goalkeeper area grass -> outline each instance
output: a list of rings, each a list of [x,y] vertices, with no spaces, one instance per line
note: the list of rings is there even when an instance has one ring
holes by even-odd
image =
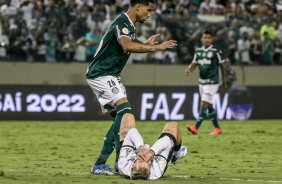
[[[182,145],[186,145],[188,149],[188,154],[175,165],[169,163],[167,170],[163,177],[154,181],[134,181],[125,179],[118,175],[113,176],[97,175],[91,175],[90,170],[98,156],[103,143],[104,136],[112,123],[111,121],[0,121],[0,184],[29,184],[38,183],[55,184],[76,183],[83,184],[104,183],[102,184],[147,183],[161,184],[168,183],[182,183],[197,184],[201,183],[218,184],[239,184],[244,183],[249,184],[282,183],[282,120],[264,120],[234,121],[220,121],[219,123],[223,132],[221,135],[210,135],[214,128],[209,120],[205,120],[199,130],[197,135],[192,135],[187,131],[186,126],[195,124],[194,120],[178,122],[182,136]],[[167,121],[137,121],[137,127],[145,142],[151,146],[157,140]],[[108,160],[107,164],[114,169],[115,150]]]

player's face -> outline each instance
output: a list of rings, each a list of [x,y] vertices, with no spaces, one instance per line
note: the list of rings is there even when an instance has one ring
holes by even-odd
[[[211,35],[209,34],[203,34],[202,39],[201,38],[202,43],[205,48],[209,47],[212,43],[213,40]]]
[[[153,7],[153,3],[149,3],[148,7],[147,5],[145,5],[139,4],[138,10],[137,13],[137,21],[141,23],[144,23],[150,16],[150,11],[151,11]]]

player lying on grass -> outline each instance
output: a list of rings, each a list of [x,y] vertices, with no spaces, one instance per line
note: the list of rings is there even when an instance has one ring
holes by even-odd
[[[160,137],[149,150],[145,148],[143,140],[141,136],[136,128],[135,119],[132,114],[126,113],[123,117],[121,122],[120,131],[120,137],[121,149],[118,161],[118,166],[120,174],[125,177],[129,179],[141,179],[148,180],[146,179],[154,180],[162,177],[166,170],[168,162],[171,161],[174,165],[182,158],[187,154],[187,149],[185,146],[181,146],[182,139],[177,122],[171,122],[166,124]]]

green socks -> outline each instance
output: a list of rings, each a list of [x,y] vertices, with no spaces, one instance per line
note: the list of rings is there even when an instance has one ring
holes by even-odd
[[[213,124],[216,128],[220,128],[218,124],[217,118],[217,114],[215,110],[213,109],[214,110],[210,110],[209,113],[210,120],[211,120]]]
[[[95,165],[98,165],[105,164],[108,158],[113,151],[114,149],[114,136],[113,132],[114,122],[108,131],[104,139],[104,141],[103,146],[96,162],[95,161]]]
[[[119,153],[120,147],[120,141],[119,136],[120,126],[122,118],[125,113],[130,113],[131,111],[131,107],[129,102],[128,102],[121,104],[117,107],[115,111],[117,112],[115,119],[114,125],[113,127],[113,131],[115,146],[117,153]]]
[[[198,117],[196,125],[195,125],[197,129],[198,129],[205,118],[206,118],[207,114],[207,108],[201,108],[199,113],[199,117]]]

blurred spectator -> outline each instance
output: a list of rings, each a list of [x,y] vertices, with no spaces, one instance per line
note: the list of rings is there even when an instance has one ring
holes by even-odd
[[[281,41],[278,39],[277,38],[274,42],[274,46],[273,57],[273,63],[276,64],[280,64],[281,66],[282,62],[282,56],[281,58],[282,48]]]
[[[18,29],[17,25],[13,24],[11,24],[9,29],[9,33],[8,37],[10,42],[10,45],[8,49],[8,54],[9,60],[14,61],[24,61],[25,58],[26,60],[26,56],[24,52],[21,47],[20,42],[20,34],[18,34]]]
[[[4,0],[4,2],[0,8],[0,12],[1,16],[7,15],[9,16],[13,16],[17,14],[17,7],[16,7],[12,5],[11,4],[11,0]]]
[[[262,55],[261,65],[271,65],[272,63],[272,52],[273,48],[271,39],[269,37],[268,32],[264,32],[263,35],[264,38],[260,40],[260,43],[262,47],[262,53],[261,57]]]
[[[41,35],[38,35],[36,39],[37,46],[35,50],[35,53],[33,59],[34,57],[34,62],[45,62],[46,60],[45,61],[46,50],[46,46],[44,42],[44,38],[42,33]]]
[[[33,54],[33,48],[34,44],[30,36],[29,36],[26,28],[23,28],[21,31],[20,45],[22,50],[25,52],[25,56],[24,60],[29,61],[33,61],[32,52]]]
[[[73,32],[73,36],[75,40],[76,38],[76,40],[82,37],[84,37],[89,30],[87,26],[86,19],[87,18],[85,14],[84,14],[77,16],[77,17],[76,21],[71,24],[70,27],[71,25]]]
[[[86,61],[86,48],[85,43],[86,45],[86,41],[85,37],[83,37],[79,38],[76,42],[76,45],[74,59],[75,61],[84,62]],[[93,59],[90,60],[86,62],[89,62]]]
[[[236,52],[238,42],[238,52],[240,49],[240,44],[238,41],[242,36],[244,32],[248,32],[250,41],[250,51],[249,56],[253,64],[260,63],[262,58],[262,43],[255,35],[261,31],[261,39],[263,39],[263,33],[267,31],[269,36],[273,41],[272,45],[274,49],[271,52],[274,63],[278,64],[281,57],[279,53],[282,37],[282,26],[277,26],[278,23],[282,22],[282,0],[182,0],[157,0],[154,8],[151,12],[151,17],[143,25],[147,28],[139,33],[139,39],[145,38],[147,33],[154,34],[157,27],[161,34],[160,40],[169,35],[173,39],[177,40],[182,47],[176,47],[177,50],[170,50],[167,52],[158,52],[151,55],[149,54],[147,58],[154,58],[153,63],[184,63],[194,50],[200,43],[201,31],[209,27],[216,36],[215,44],[227,51],[222,53],[231,58],[231,62],[236,63],[239,59],[235,60],[234,56]],[[8,36],[9,46],[0,48],[2,54],[6,52],[6,60],[21,61],[26,60],[25,46],[21,48],[21,41],[30,38],[32,42],[31,53],[35,61],[45,61],[45,54],[48,61],[52,61],[65,60],[86,61],[86,53],[88,58],[87,60],[92,59],[93,55],[89,51],[91,47],[87,47],[86,34],[90,32],[93,25],[104,33],[110,24],[120,12],[126,12],[131,0],[22,0],[0,0],[0,21],[3,32]],[[152,63],[152,61],[143,58],[138,55],[139,59],[135,58],[135,63],[145,62]],[[226,15],[226,21],[219,23],[217,17],[212,15]],[[28,36],[22,36],[21,29],[26,29]],[[169,33],[163,33],[163,27],[167,28]],[[198,17],[198,13],[210,16],[201,16],[205,19]],[[51,26],[54,30],[52,34],[48,31]],[[70,55],[63,50],[71,50]]]
[[[230,26],[227,31],[227,35],[230,31],[234,32],[235,36],[234,34],[235,38],[234,36],[235,39],[235,43],[236,42],[240,39],[240,35],[239,24],[238,19],[233,19],[231,22]]]
[[[254,34],[253,38],[251,39],[250,54],[250,58],[252,62],[252,64],[260,64],[261,62],[261,57],[262,47],[260,43],[260,38],[259,34]]]
[[[205,0],[200,4],[199,13],[199,14],[204,15],[211,15],[212,13],[212,8],[210,4],[210,0]]]
[[[238,47],[239,57],[242,64],[251,64],[249,53],[250,49],[250,41],[248,40],[248,36],[249,37],[247,32],[244,32],[241,39],[239,39],[237,45]]]
[[[212,7],[212,14],[217,15],[225,15],[226,14],[226,10],[224,6],[220,3],[222,1],[220,0],[215,0],[216,3],[210,7]]]
[[[13,21],[16,26],[17,24],[18,30],[22,30],[23,28],[27,28],[27,24],[26,21],[23,16],[23,12],[21,11],[19,11],[15,17],[15,20]]]
[[[19,11],[20,10],[22,13],[23,11],[23,18],[25,21],[28,27],[31,26],[32,16],[34,5],[30,0],[21,0],[20,5]]]
[[[67,35],[65,35],[63,39],[63,43],[62,44],[59,48],[59,60],[62,61],[72,62],[73,61],[74,53],[74,45]]]
[[[249,21],[245,21],[243,26],[241,27],[240,28],[240,34],[241,38],[243,34],[245,32],[247,32],[250,38],[252,38],[254,34],[254,30],[251,26],[250,28],[250,22]]]
[[[48,29],[44,34],[44,40],[46,49],[46,53],[45,58],[46,62],[56,62],[56,56],[57,47],[59,43],[59,41],[57,35],[56,29],[52,27],[48,27]]]
[[[95,25],[94,28],[93,26],[90,33],[89,31],[86,35],[86,57],[87,61],[91,61],[93,59],[94,55],[95,54],[99,44],[101,40],[101,38],[99,30]]]
[[[276,38],[276,32],[275,28],[276,22],[274,21],[270,21],[270,20],[266,23],[268,24],[263,25],[260,30],[261,39],[262,38],[264,38],[264,35],[262,35],[266,32],[267,32],[270,39],[273,40]]]
[[[264,0],[256,0],[256,4],[253,4],[251,7],[252,12],[255,16],[256,17],[262,17],[267,16],[268,12],[268,7],[265,5]]]
[[[233,85],[233,81],[234,83],[237,79],[236,73],[235,70],[234,71],[231,67],[231,62],[229,58],[226,58],[225,61],[226,67],[227,83],[228,91]]]
[[[236,7],[240,7],[242,11],[245,11],[245,6],[242,2],[241,0],[230,0],[230,7],[231,9]]]
[[[237,47],[235,37],[235,33],[233,31],[229,31],[228,33],[228,37],[226,41],[226,45],[228,46],[227,53],[228,54],[226,54],[229,59],[230,57],[230,59],[233,65],[235,62],[235,52]]]
[[[63,24],[68,25],[69,25],[73,22],[75,22],[77,14],[76,9],[75,0],[66,0],[66,3],[63,9],[63,19],[65,23]]]
[[[10,43],[9,40],[7,33],[5,29],[2,29],[2,32],[0,36],[0,61],[5,61],[7,58],[7,48],[8,48]]]
[[[282,23],[280,23],[278,29],[277,28],[276,33],[277,39],[280,39],[282,42]]]

